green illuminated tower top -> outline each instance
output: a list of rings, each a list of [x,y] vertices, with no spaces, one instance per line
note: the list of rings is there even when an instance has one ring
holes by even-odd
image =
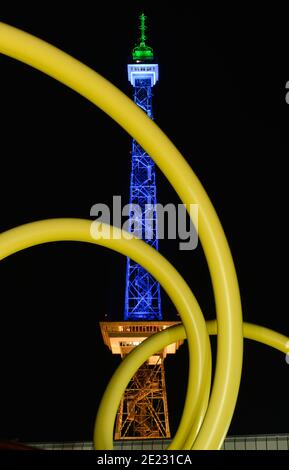
[[[134,48],[132,52],[132,57],[134,61],[141,62],[146,61],[150,61],[154,59],[154,55],[153,50],[151,47],[147,46],[145,42],[147,38],[145,34],[145,29],[146,31],[147,27],[145,24],[146,17],[144,13],[142,13],[139,18],[140,18],[140,25],[139,27],[140,31],[140,35],[139,44],[135,47]]]

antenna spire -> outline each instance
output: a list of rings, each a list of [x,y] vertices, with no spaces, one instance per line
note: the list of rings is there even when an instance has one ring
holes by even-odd
[[[143,12],[139,17],[140,21],[140,25],[139,28],[141,32],[140,40],[140,44],[141,46],[145,46],[145,42],[147,38],[145,34],[145,29],[146,31],[147,27],[145,23],[147,18]]]
[[[132,52],[132,56],[134,61],[139,62],[151,61],[154,59],[154,55],[153,50],[152,48],[146,45],[146,41],[147,37],[145,33],[147,29],[146,22],[147,17],[143,12],[139,17],[140,22],[139,26],[140,34],[139,43],[134,48]]]

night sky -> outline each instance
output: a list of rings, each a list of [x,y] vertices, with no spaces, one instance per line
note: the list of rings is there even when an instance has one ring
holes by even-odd
[[[127,79],[126,64],[137,37],[138,16],[143,8],[148,17],[148,44],[154,47],[160,67],[160,79],[154,90],[154,114],[156,122],[168,135],[191,165],[206,189],[219,215],[232,250],[240,285],[245,320],[261,324],[289,335],[287,271],[285,261],[287,253],[287,204],[288,178],[285,166],[288,155],[288,126],[289,106],[285,101],[285,84],[289,79],[288,46],[289,32],[285,14],[265,10],[258,12],[233,10],[198,13],[186,2],[178,2],[171,6],[164,2],[96,2],[96,15],[91,8],[92,2],[82,1],[76,6],[71,2],[61,2],[61,8],[50,3],[0,6],[1,20],[40,37],[67,52],[97,71],[130,96],[132,89]],[[102,247],[68,242],[30,248],[1,262],[1,369],[0,438],[23,440],[91,440],[97,406],[108,380],[119,362],[102,343],[98,325],[99,320],[123,320],[125,258]],[[111,205],[113,195],[120,195],[128,202],[131,139],[116,123],[81,96],[49,77],[19,62],[0,56],[1,80],[1,231],[27,222],[54,217],[89,217],[91,205],[99,202]],[[289,432],[288,380],[289,368],[284,355],[265,346],[246,340],[242,383],[237,406],[229,434],[241,434]],[[178,241],[160,241],[160,250],[180,272],[193,290],[207,319],[216,318],[209,275],[201,246],[192,252],[178,251]],[[166,368],[171,427],[174,433],[179,419],[185,392],[187,351],[184,345],[177,355],[166,360]],[[158,172],[158,201],[178,203],[178,198],[162,174]],[[164,319],[177,319],[175,309],[166,296],[162,294]]]

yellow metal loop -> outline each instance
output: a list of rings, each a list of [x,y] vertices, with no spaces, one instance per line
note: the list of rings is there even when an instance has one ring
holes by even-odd
[[[216,306],[218,330],[218,341],[216,369],[210,400],[208,404],[210,381],[210,350],[206,325],[197,302],[189,288],[179,274],[160,254],[144,243],[138,240],[96,240],[90,236],[90,221],[71,219],[56,219],[28,224],[11,230],[0,235],[0,248],[2,257],[36,244],[60,240],[78,240],[101,244],[133,258],[154,275],[165,288],[178,309],[184,324],[189,350],[189,382],[182,420],[170,448],[219,449],[226,435],[236,403],[241,375],[243,347],[242,314],[237,278],[230,250],[217,215],[204,189],[191,168],[169,139],[148,116],[139,109],[127,96],[98,74],[72,57],[49,44],[31,35],[0,22],[0,52],[26,63],[60,81],[79,93],[102,109],[124,128],[145,150],[154,160],[177,192],[186,207],[197,203],[199,207],[198,220],[199,237],[205,253],[212,281]],[[111,446],[111,431],[113,420],[97,416],[97,425],[104,436],[105,445]],[[121,364],[121,371],[125,371],[127,377],[136,366],[136,362],[128,366],[130,359]],[[119,392],[125,381],[121,372],[115,391]],[[140,348],[148,348],[146,340]],[[139,355],[138,349],[133,352],[133,357]],[[105,403],[109,392],[109,388],[103,399]],[[111,406],[116,407],[116,395]],[[164,335],[159,338],[169,338]]]

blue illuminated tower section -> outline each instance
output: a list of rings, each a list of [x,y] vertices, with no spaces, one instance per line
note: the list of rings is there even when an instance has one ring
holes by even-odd
[[[156,205],[157,201],[156,194],[156,174],[154,162],[141,146],[133,139],[132,146],[132,153],[130,187],[130,223],[131,231],[153,247],[158,250]],[[162,320],[160,285],[147,271],[128,257],[127,262],[125,296],[125,305],[124,320],[129,321]],[[158,64],[155,63],[153,49],[146,44],[145,25],[146,18],[143,13],[140,17],[140,37],[139,44],[132,50],[132,63],[128,64],[128,79],[134,88],[133,101],[153,120],[152,101],[152,89],[158,80]],[[135,205],[142,210],[134,210]]]

